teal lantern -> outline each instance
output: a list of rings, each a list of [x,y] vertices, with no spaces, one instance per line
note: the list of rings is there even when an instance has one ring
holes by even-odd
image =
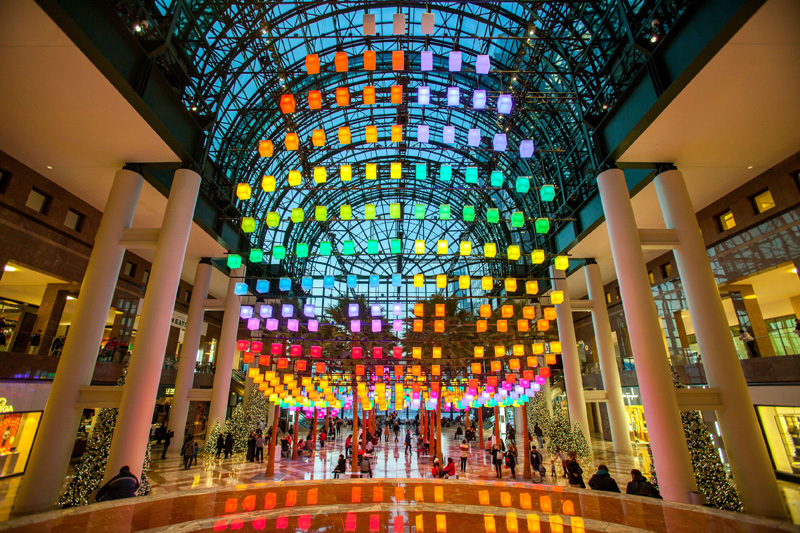
[[[232,269],[239,268],[242,263],[242,259],[240,255],[236,254],[230,254],[227,258],[227,266]]]
[[[473,222],[475,219],[475,206],[464,206],[462,213],[464,221],[469,222]]]
[[[540,189],[540,200],[548,202],[553,201],[555,197],[555,189],[554,185],[543,185]]]
[[[525,176],[518,176],[515,183],[516,192],[522,194],[529,192],[530,188],[530,181],[529,177]]]
[[[377,240],[371,239],[369,239],[367,245],[367,252],[370,254],[375,254],[379,253],[379,245]]]
[[[477,184],[478,180],[478,167],[468,167],[465,172],[465,179],[466,183],[473,184]]]
[[[499,222],[499,210],[496,208],[491,208],[487,210],[487,222],[491,223],[495,223],[495,224]]]
[[[441,181],[452,181],[452,167],[449,165],[442,164],[444,165],[440,165],[440,174],[439,176]]]
[[[414,209],[414,218],[418,220],[423,220],[425,217],[426,212],[426,208],[425,204],[415,204]]]
[[[502,187],[503,183],[503,175],[501,171],[496,170],[491,172],[490,179],[490,185],[493,187]]]
[[[249,258],[250,263],[261,263],[263,260],[263,250],[256,248],[250,249]]]
[[[511,217],[511,223],[513,227],[517,228],[521,228],[524,226],[525,218],[523,213],[518,211],[513,213]]]
[[[439,216],[440,220],[450,220],[451,216],[450,204],[442,204],[440,205]]]
[[[390,252],[393,254],[398,254],[402,253],[402,243],[401,239],[391,239],[390,242]]]
[[[354,241],[350,240],[345,240],[342,244],[343,248],[342,249],[342,253],[345,255],[352,255],[356,252],[355,251]]]
[[[536,233],[544,234],[549,232],[550,227],[549,218],[537,218],[534,225]]]
[[[277,260],[281,260],[285,258],[286,254],[286,250],[285,246],[281,245],[275,245],[272,250],[272,254],[273,258]]]
[[[309,255],[309,247],[307,243],[297,243],[295,252],[297,257],[304,258],[308,257]]]
[[[426,179],[427,175],[427,166],[426,164],[418,163],[415,167],[415,175],[416,179],[421,180],[422,180]]]
[[[320,255],[329,256],[332,254],[332,243],[329,241],[322,241],[321,243],[320,241],[319,253]]]

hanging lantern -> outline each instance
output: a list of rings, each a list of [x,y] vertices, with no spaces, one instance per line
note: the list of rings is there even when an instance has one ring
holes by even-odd
[[[476,322],[476,329],[477,333],[486,332],[488,328],[488,322],[485,320],[479,320],[477,321]]]
[[[516,278],[506,278],[505,283],[505,288],[507,292],[516,292],[517,290],[517,282]]]
[[[524,319],[521,319],[517,321],[517,328],[518,332],[528,332],[529,330],[529,321]]]
[[[340,168],[340,175],[341,181],[351,181],[352,177],[352,169],[351,165],[341,165]]]
[[[350,128],[345,126],[346,127],[338,127],[338,140],[341,145],[351,144],[351,135]],[[323,133],[324,135],[324,130]],[[324,139],[323,142],[324,144]]]
[[[477,74],[488,74],[491,67],[490,55],[476,55],[475,70]]]
[[[352,358],[355,359],[361,359],[362,357],[362,353],[363,351],[361,347],[357,346],[352,348]]]
[[[448,144],[455,144],[455,126],[443,126],[443,143]]]
[[[439,177],[441,181],[452,181],[452,169],[451,165],[441,164],[440,167]]]
[[[325,167],[314,167],[313,172],[313,176],[315,183],[319,184],[327,182],[327,172]]]
[[[255,229],[256,224],[255,223],[255,219],[251,217],[243,217],[241,223],[241,228],[244,233],[252,233]]]
[[[313,110],[320,109],[322,103],[321,92],[318,90],[310,90],[307,97],[308,101],[309,108]]]
[[[482,290],[489,291],[493,289],[494,288],[494,284],[493,277],[489,276],[485,276],[483,277],[482,278]]]
[[[285,258],[286,250],[285,246],[281,245],[275,245],[272,250],[272,254],[273,258],[277,260],[281,260]],[[281,290],[290,290],[288,289],[283,289],[281,286]]]
[[[491,361],[490,366],[492,372],[500,372],[502,369],[502,365],[500,361]]]
[[[432,51],[422,51],[420,54],[420,71],[432,71],[433,55]]]
[[[351,332],[360,332],[361,330],[361,320],[355,319],[351,321]]]
[[[544,250],[536,249],[531,252],[531,262],[534,264],[542,264],[545,259],[545,254]]]
[[[402,174],[402,170],[401,163],[399,162],[392,162],[390,167],[391,171],[390,173],[391,179],[401,179]]]
[[[402,320],[396,319],[394,320],[393,321],[393,328],[392,328],[394,332],[401,332],[402,330]]]
[[[352,208],[349,204],[345,204],[341,206],[340,207],[340,219],[343,220],[351,220],[352,218]]]
[[[481,133],[479,129],[475,128],[471,128],[468,132],[468,145],[472,147],[479,147],[481,140]]]
[[[497,327],[497,331],[500,332],[507,332],[508,328],[508,324],[507,320],[498,320],[496,325]]]
[[[288,172],[288,182],[289,186],[295,187],[300,185],[302,181],[302,176],[301,171],[293,170]]]
[[[403,134],[402,125],[393,125],[391,128],[391,142],[396,143],[402,142]]]
[[[373,334],[374,333],[381,332],[382,328],[382,322],[380,319],[376,319],[371,321],[371,326]]]
[[[504,152],[507,147],[507,135],[499,133],[494,135],[493,142],[493,150],[499,152]]]
[[[413,280],[414,287],[423,287],[424,285],[424,275],[422,274],[415,274],[414,277],[414,282]]]
[[[472,248],[471,241],[461,241],[459,249],[461,257],[462,256],[467,256],[471,255]]]
[[[336,102],[338,107],[344,107],[349,105],[350,101],[350,96],[348,87],[338,87],[336,90]]]
[[[421,351],[422,351],[421,347],[413,347],[412,350],[412,354],[413,358],[418,359],[422,358],[421,357]]]
[[[319,58],[318,54],[307,54],[305,63],[306,65],[307,74],[311,75],[314,74],[318,74],[320,69],[320,65]]]
[[[453,107],[458,106],[460,102],[460,88],[455,86],[450,86],[452,87],[448,87],[446,94],[447,94],[447,105]]]
[[[390,219],[402,219],[402,204],[398,203],[390,203]]]
[[[484,256],[488,258],[491,258],[496,257],[497,252],[497,248],[495,243],[485,243],[484,246]]]
[[[469,288],[471,283],[471,279],[469,275],[460,275],[458,279],[459,287],[461,289],[467,289]]]
[[[504,357],[505,355],[505,346],[503,345],[496,345],[498,346],[494,346],[494,356],[497,358]]]
[[[286,150],[291,151],[297,150],[299,146],[299,138],[297,133],[287,133],[285,139],[285,144]]]
[[[543,185],[540,189],[540,198],[542,201],[549,202],[553,201],[555,197],[555,187],[552,185]]]
[[[302,347],[299,345],[292,345],[289,352],[290,356],[294,357],[298,357],[302,355]]]
[[[393,85],[390,89],[390,100],[392,104],[402,104],[403,95],[402,86],[400,85]]]
[[[529,294],[537,294],[539,290],[538,281],[534,280],[530,280],[526,282],[526,293]]]
[[[462,53],[459,51],[450,51],[449,54],[449,72],[458,72],[461,70],[462,60]]]
[[[519,260],[521,256],[521,251],[519,245],[510,245],[507,249],[507,255],[509,260],[514,261]]]
[[[491,317],[492,309],[491,310],[491,305],[487,304],[482,304],[479,308],[479,316],[484,317],[482,318],[487,318]]]
[[[417,90],[418,105],[430,105],[430,98],[431,92],[429,86],[420,86]]]
[[[567,270],[569,266],[569,261],[568,256],[560,255],[555,257],[554,262],[555,269],[563,271]]]
[[[444,331],[444,321],[442,320],[435,320],[434,323],[434,331],[438,333],[443,333]]]
[[[540,331],[548,331],[550,322],[549,321],[544,319],[541,319],[537,321],[537,330]]]
[[[236,189],[236,195],[238,199],[243,201],[248,200],[251,198],[252,191],[251,186],[247,183],[238,183]]]
[[[287,114],[294,113],[296,105],[294,95],[290,94],[283,94],[280,98],[280,107],[283,114]]]
[[[372,220],[376,218],[376,206],[373,204],[365,204],[365,219],[368,220]]]
[[[416,332],[422,332],[423,330],[423,322],[424,321],[417,319],[413,321],[413,331]]]
[[[262,176],[262,189],[266,192],[274,192],[276,187],[276,178],[273,176]]]
[[[557,359],[556,354],[546,354],[545,357],[545,363],[549,365],[554,365],[557,363]]]
[[[536,233],[545,234],[549,232],[550,227],[549,218],[536,218],[534,225]]]
[[[414,247],[414,253],[418,255],[424,254],[426,250],[425,247],[425,241],[423,240],[415,240]]]
[[[474,376],[475,375],[481,374],[481,364],[479,363],[472,363],[471,366],[471,372]]]
[[[564,292],[562,291],[552,291],[550,295],[550,299],[552,304],[556,305],[560,304],[564,302]]]
[[[374,163],[367,163],[365,166],[365,179],[370,180],[377,180],[377,165]]]
[[[299,223],[303,222],[304,218],[304,210],[301,208],[293,208],[291,211],[291,221],[295,223]]]
[[[473,97],[472,104],[474,110],[482,110],[486,108],[487,99],[487,95],[486,90],[475,90],[473,93]]]
[[[260,140],[258,150],[260,157],[264,158],[268,157],[272,157],[274,150],[274,143],[270,140]]]
[[[562,351],[562,346],[560,341],[551,341],[549,344],[549,348],[551,352],[556,353],[561,353]]]
[[[437,241],[437,254],[442,255],[447,254],[449,250],[448,241],[446,240],[441,240]]]
[[[364,105],[371,105],[375,104],[376,98],[376,94],[375,87],[371,85],[368,85],[363,87],[363,101]]]
[[[367,143],[376,143],[378,139],[377,127],[373,125],[368,125],[365,129],[365,139]]]
[[[256,291],[261,294],[265,293],[269,291],[270,284],[268,280],[259,279],[256,283]],[[262,306],[262,313],[265,308],[269,308],[271,310],[271,306]],[[267,318],[267,317],[261,314],[262,318]]]
[[[418,142],[427,144],[429,141],[429,127],[423,124],[417,125],[417,140]]]
[[[373,50],[367,50],[364,52],[363,65],[364,70],[368,70],[372,71],[376,70],[376,52]]]
[[[392,51],[392,70],[399,71],[404,70],[404,51],[400,50],[401,51]]]
[[[533,140],[522,140],[519,145],[520,157],[523,158],[532,158],[534,151],[534,144]]]
[[[334,58],[336,72],[348,72],[348,57],[346,52],[336,52]]]
[[[315,220],[320,221],[325,221],[327,218],[327,207],[325,206],[316,206],[315,209]]]
[[[236,350],[239,351],[249,351],[250,341],[242,339],[239,340],[237,340],[236,346]]]
[[[347,287],[350,288],[357,288],[357,279],[358,279],[356,275],[347,275],[346,279]],[[345,254],[350,254],[354,253],[354,245],[353,241],[344,241]]]
[[[498,97],[497,106],[497,110],[499,114],[510,114],[513,106],[513,100],[511,95],[506,94],[502,94]]]
[[[548,307],[543,309],[543,315],[545,319],[550,320],[556,320],[557,316],[556,308],[552,307]]]

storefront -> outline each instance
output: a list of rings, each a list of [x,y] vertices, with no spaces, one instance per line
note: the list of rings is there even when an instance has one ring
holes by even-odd
[[[0,382],[0,479],[24,473],[30,453],[36,436],[43,411],[47,401],[51,385],[50,383],[6,382]]]
[[[784,406],[758,406],[757,410],[760,421],[775,469],[778,474],[795,477],[800,476],[800,407]]]
[[[649,444],[649,435],[645,421],[644,412],[638,387],[623,387],[623,397],[625,404],[625,410],[628,417],[631,442],[635,444]]]

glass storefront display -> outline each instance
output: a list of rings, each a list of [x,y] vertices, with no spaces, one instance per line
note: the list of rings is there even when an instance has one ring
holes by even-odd
[[[760,420],[767,442],[770,454],[777,472],[795,475],[800,475],[800,407],[766,406],[758,406],[757,409]]]
[[[649,444],[649,437],[638,387],[625,387],[623,390],[623,397],[625,405],[625,410],[628,417],[630,436],[632,443],[637,444]]]
[[[38,428],[42,412],[0,412],[0,478],[24,473],[27,462]]]

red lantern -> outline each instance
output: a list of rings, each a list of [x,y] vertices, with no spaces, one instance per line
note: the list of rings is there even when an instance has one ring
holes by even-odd
[[[296,106],[294,95],[290,94],[283,94],[280,98],[280,106],[282,113],[287,114],[294,113]]]
[[[271,352],[269,352],[273,355],[278,355],[282,354],[283,350],[283,348],[282,344],[278,343],[272,343],[271,348]]]
[[[263,342],[259,341],[252,341],[251,344],[250,348],[252,352],[257,353],[261,353],[263,349]]]
[[[354,359],[358,359],[362,358],[362,348],[360,347],[353,347],[352,352],[352,358]]]
[[[540,368],[538,372],[540,376],[544,377],[549,378],[551,374],[550,368],[544,367]]]
[[[382,347],[374,347],[373,350],[372,356],[374,359],[378,359],[382,358]]]
[[[248,364],[253,363],[254,361],[254,354],[251,352],[245,352],[242,357],[242,359],[243,363]]]
[[[310,354],[312,358],[317,358],[321,357],[321,347],[319,346],[312,346],[310,349]]]
[[[398,346],[394,346],[396,347],[393,347],[393,354],[394,358],[402,358],[402,347]]]
[[[376,70],[376,52],[373,50],[366,50],[364,53],[364,70]]]
[[[299,345],[292,345],[290,348],[290,355],[294,357],[297,357],[302,355],[302,347]]]
[[[249,348],[249,341],[247,340],[238,340],[237,342],[236,349],[239,351],[247,351]]]

